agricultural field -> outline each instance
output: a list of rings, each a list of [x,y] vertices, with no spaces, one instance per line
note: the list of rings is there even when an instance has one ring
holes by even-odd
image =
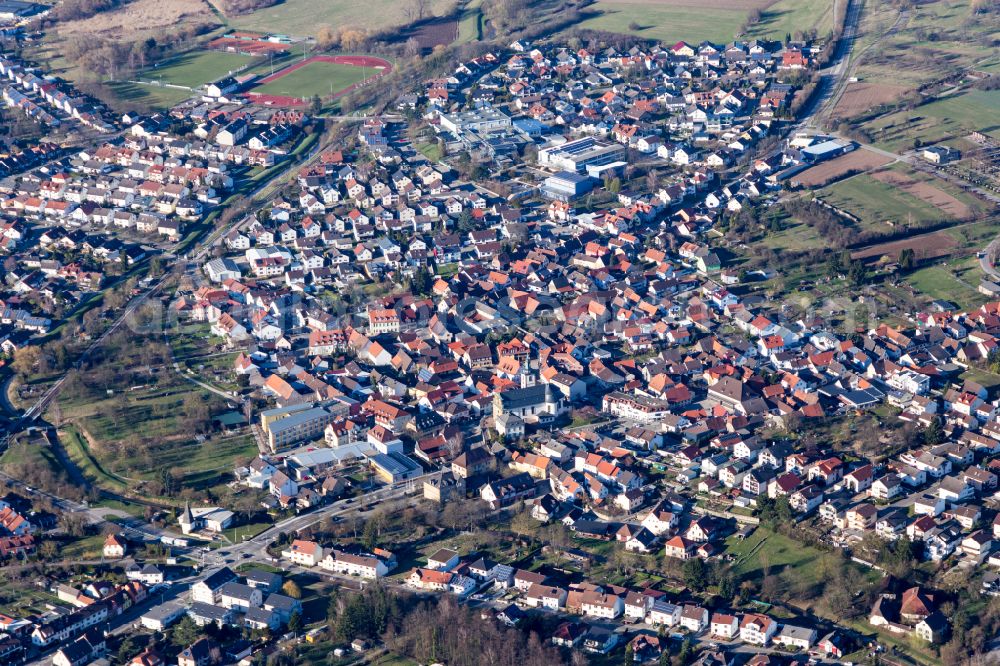
[[[255,94],[307,99],[315,96],[325,97],[350,87],[376,74],[379,70],[351,65],[315,60],[286,73],[280,72],[276,75],[265,79],[263,83],[252,90]]]
[[[138,80],[150,80],[193,88],[216,81],[251,63],[254,59],[245,55],[215,51],[193,51],[176,57],[164,63],[148,68],[137,75]]]
[[[287,0],[278,4],[241,16],[230,17],[227,24],[234,29],[284,33],[298,37],[315,37],[320,27],[327,26],[336,29],[347,26],[376,31],[408,23],[407,4],[396,0],[372,0],[363,3],[341,2],[317,2],[313,0]],[[431,16],[444,16],[450,14],[456,6],[455,0],[432,0],[428,5]]]
[[[753,37],[768,37],[783,39],[786,34],[815,28],[821,35],[832,29],[832,0],[710,0],[703,2],[696,0],[598,0],[586,8],[587,13],[593,14],[579,25],[583,28],[634,35],[667,43],[684,40],[696,43],[705,40],[721,43],[729,42],[740,33],[752,12],[759,12],[760,20],[748,28],[747,35]]]
[[[906,166],[900,164],[880,171],[856,175],[817,191],[817,195],[829,203],[855,215],[870,229],[886,231],[892,226],[904,225],[918,227],[950,219],[957,220],[968,218],[979,204],[977,200],[949,184],[918,173]]]
[[[868,150],[861,148],[842,156],[810,168],[796,175],[793,179],[796,183],[806,187],[822,186],[834,180],[852,172],[867,171],[883,166],[889,162],[888,158]]]
[[[862,114],[877,106],[893,102],[909,89],[905,86],[880,83],[866,83],[861,82],[849,84],[835,106],[831,114],[832,119],[848,119]]]
[[[918,107],[910,111],[902,111],[885,116],[870,124],[869,128],[877,145],[885,149],[899,151],[912,148],[916,139],[926,144],[954,140],[977,130],[1000,139],[1000,90],[987,91],[971,90],[959,94],[943,98]]]
[[[882,257],[887,257],[894,260],[905,249],[912,250],[917,261],[950,255],[958,246],[958,241],[945,231],[932,232],[934,233],[916,235],[903,239],[870,246],[856,251],[851,254],[852,259],[860,259],[867,260]]]
[[[931,0],[910,6],[909,18],[891,35],[883,37],[898,15],[898,11],[888,3],[867,9],[859,49],[880,40],[877,47],[867,54],[857,71],[862,80],[867,81],[912,87],[996,63],[996,52],[992,41],[1000,28],[1000,16],[995,12],[972,13],[968,0]]]
[[[900,170],[888,169],[876,172],[873,176],[877,180],[891,185],[905,192],[913,197],[933,206],[940,211],[947,217],[955,219],[965,219],[971,217],[975,203],[968,197],[960,198],[942,189],[944,183],[919,178],[915,172],[907,172]]]

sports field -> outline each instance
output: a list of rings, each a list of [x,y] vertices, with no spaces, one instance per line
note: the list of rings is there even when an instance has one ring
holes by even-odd
[[[118,99],[130,103],[135,103],[147,106],[152,109],[167,109],[191,97],[191,91],[183,89],[133,83],[129,82],[112,82],[107,84]]]
[[[217,80],[251,62],[252,58],[244,55],[212,51],[193,51],[176,57],[161,65],[149,68],[139,74],[140,80],[159,80],[166,83],[194,88]]]
[[[262,80],[249,94],[260,103],[284,105],[298,105],[306,102],[315,96],[326,98],[336,97],[346,93],[362,82],[382,75],[391,70],[392,66],[388,61],[368,56],[315,56],[307,60],[296,63]]]

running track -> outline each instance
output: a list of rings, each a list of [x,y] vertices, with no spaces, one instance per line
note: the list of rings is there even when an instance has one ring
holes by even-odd
[[[378,68],[376,74],[335,93],[331,98],[335,99],[352,91],[361,85],[383,76],[392,70],[392,64],[384,59],[368,56],[313,56],[307,59],[294,64],[259,81],[257,85],[263,85],[279,79],[313,62],[322,62],[362,67]],[[277,106],[304,106],[309,102],[304,102],[299,98],[295,97],[263,94],[251,91],[246,94],[256,103]]]

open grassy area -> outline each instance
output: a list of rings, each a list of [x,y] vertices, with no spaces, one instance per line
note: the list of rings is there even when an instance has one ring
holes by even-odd
[[[681,39],[696,44],[703,40],[724,43],[731,41],[740,34],[751,12],[746,2],[727,3],[723,0],[704,5],[694,2],[667,0],[598,0],[585,9],[591,16],[579,25],[583,28],[628,34],[669,44]],[[747,28],[746,34],[750,37],[781,39],[787,34],[814,29],[821,35],[831,32],[833,21],[833,0],[779,0],[773,4],[760,3],[760,20]]]
[[[0,458],[0,469],[9,469],[10,466],[19,465],[29,466],[33,469],[45,469],[55,473],[61,472],[61,466],[52,451],[47,447],[31,441],[24,441],[7,449]]]
[[[786,34],[794,34],[798,31],[816,30],[817,34],[822,37],[831,32],[833,28],[833,0],[779,0],[761,11],[761,20],[748,28],[747,35],[751,37],[783,40]]]
[[[784,249],[798,251],[823,248],[827,246],[827,242],[819,235],[815,228],[804,223],[788,221],[779,232],[768,231],[760,241],[769,248],[780,250]]]
[[[970,380],[980,384],[989,391],[993,396],[1000,387],[1000,376],[989,371],[973,367],[971,367],[961,374],[960,378],[964,380]]]
[[[789,538],[759,527],[750,537],[742,541],[737,537],[730,537],[726,542],[727,552],[735,558],[734,572],[738,575],[750,580],[759,581],[764,577],[766,568],[770,574],[779,575],[788,571],[799,580],[810,583],[819,583],[823,581],[822,559],[832,557],[812,548],[807,547]]]
[[[324,25],[336,29],[342,27],[355,27],[363,29],[378,30],[393,26],[402,25],[407,22],[406,4],[397,0],[372,0],[363,3],[341,2],[316,2],[312,0],[285,0],[287,1],[248,14],[229,18],[228,23],[232,28],[283,33],[298,37],[315,36],[319,28]],[[447,14],[455,8],[455,0],[432,0],[429,4],[429,14],[439,16]]]
[[[251,56],[215,51],[199,51],[185,53],[141,72],[136,76],[140,80],[153,80],[193,88],[215,81],[246,65],[252,61]]]
[[[330,95],[362,81],[368,76],[373,75],[378,71],[374,69],[319,61],[314,61],[278,79],[254,88],[253,92],[271,95],[280,95],[301,98],[322,97]]]
[[[235,459],[252,457],[258,450],[249,432],[230,435],[212,431],[208,423],[211,417],[231,409],[225,400],[186,381],[170,368],[161,367],[157,373],[132,375],[125,389],[118,385],[106,393],[101,375],[80,377],[67,386],[58,403],[59,415],[65,425],[60,434],[69,456],[94,485],[119,492],[133,488],[144,481],[162,481],[169,472],[185,485],[198,491],[214,489],[228,481]],[[134,368],[125,360],[122,367]]]
[[[713,7],[711,11],[701,11],[691,6],[680,6],[666,3],[632,2],[613,0],[600,0],[587,7],[587,12],[595,14],[579,24],[580,28],[635,35],[642,38],[668,43],[685,40],[696,44],[703,40],[723,43],[732,40],[746,20],[747,12],[743,10]],[[629,27],[634,22],[639,28],[634,31]]]
[[[106,537],[101,534],[95,534],[62,545],[60,549],[60,556],[65,559],[82,560],[94,560],[101,559],[103,555],[103,545]]]
[[[93,456],[85,439],[75,428],[68,428],[59,432],[59,438],[70,459],[77,467],[89,482],[100,487],[121,491],[125,490],[128,484],[126,480],[114,474],[108,472]]]
[[[224,536],[232,543],[238,543],[246,539],[253,538],[267,529],[273,526],[273,523],[255,523],[236,527],[228,529],[223,532]],[[260,568],[258,565],[252,568]]]
[[[920,269],[907,276],[905,281],[918,291],[933,299],[944,299],[955,303],[962,307],[970,307],[985,301],[987,298],[957,279],[955,272],[944,266],[936,265]]]
[[[907,276],[904,281],[920,292],[932,299],[941,299],[950,301],[964,308],[974,308],[987,301],[988,297],[978,292],[975,288],[982,276],[976,256],[953,259],[917,270]]]
[[[865,7],[859,49],[881,39],[879,47],[868,54],[857,73],[865,80],[912,84],[916,86],[971,69],[980,69],[996,63],[996,50],[992,42],[1000,28],[1000,16],[993,12],[972,13],[966,0],[927,0],[910,6],[909,18],[889,38],[882,38],[898,16],[898,6],[888,3],[870,3]]]

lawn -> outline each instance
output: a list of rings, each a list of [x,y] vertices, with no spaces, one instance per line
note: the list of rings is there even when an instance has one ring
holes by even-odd
[[[426,143],[417,146],[417,150],[425,157],[432,162],[439,162],[443,156],[442,150],[439,144],[435,143]]]
[[[253,524],[243,525],[225,530],[223,534],[231,543],[238,543],[246,539],[252,538],[263,532],[274,525],[271,523],[255,523]],[[252,568],[261,568],[256,565]]]
[[[828,242],[821,237],[814,227],[800,222],[786,222],[781,230],[777,232],[769,231],[764,234],[760,242],[771,249],[782,250],[801,251],[825,248]]]
[[[254,88],[253,92],[270,95],[277,95],[301,98],[310,98],[314,96],[327,96],[353,85],[376,73],[376,69],[318,61],[314,61],[277,79]]]
[[[9,471],[9,467],[13,465],[23,465],[29,467],[33,470],[41,470],[46,469],[55,475],[62,474],[61,467],[53,452],[46,446],[42,445],[36,441],[25,439],[20,443],[12,446],[0,456],[0,468]]]
[[[964,380],[970,380],[979,384],[988,390],[991,394],[995,393],[1000,386],[1000,376],[989,371],[973,367],[971,367],[961,374],[960,378]]]
[[[156,80],[171,84],[193,88],[218,80],[251,62],[253,58],[245,55],[215,51],[193,51],[181,55],[142,71],[136,76],[140,80]]]
[[[376,31],[390,27],[404,25],[407,21],[407,4],[398,0],[371,0],[362,3],[342,2],[316,2],[312,0],[287,0],[282,3],[243,15],[229,18],[228,22],[231,28],[245,30],[254,30],[271,33],[278,32],[298,37],[315,36],[320,27],[327,26],[335,29],[343,27],[354,27]],[[456,0],[430,0],[427,14],[437,16],[446,15],[454,9]]]

